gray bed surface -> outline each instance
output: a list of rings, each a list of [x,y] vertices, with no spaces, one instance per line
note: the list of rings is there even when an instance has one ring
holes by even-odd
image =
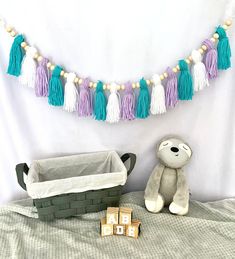
[[[143,196],[143,192],[132,192],[122,196],[120,206],[125,206],[133,208],[133,217],[142,221],[141,234],[137,240],[131,238],[119,236],[101,237],[99,233],[99,219],[105,216],[105,211],[97,213],[92,213],[67,219],[63,219],[48,223],[42,222],[38,220],[36,210],[33,206],[31,199],[22,200],[0,207],[0,258],[28,259],[41,258],[49,259],[102,258],[197,258],[235,258],[235,199],[230,199],[214,202],[202,203],[194,201],[190,202],[189,214],[183,217],[171,215],[167,209],[158,214],[154,214],[147,212],[144,206]]]

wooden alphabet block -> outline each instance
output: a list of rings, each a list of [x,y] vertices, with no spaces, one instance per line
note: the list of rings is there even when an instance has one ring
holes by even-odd
[[[102,218],[100,224],[100,229],[101,235],[102,237],[106,236],[110,236],[113,235],[113,225],[111,224],[107,224],[106,222],[106,218]]]
[[[132,214],[132,209],[123,207],[121,207],[119,211],[119,224],[129,225],[131,224]]]
[[[107,215],[106,213],[107,219],[107,224],[118,224],[118,216],[119,208],[113,207],[108,207],[107,210]]]
[[[125,235],[126,233],[126,226],[124,225],[116,224],[118,225],[114,225],[114,234],[117,235]]]
[[[140,228],[141,222],[138,220],[133,220],[131,225],[126,226],[126,236],[135,238],[136,239],[137,239],[140,232]]]

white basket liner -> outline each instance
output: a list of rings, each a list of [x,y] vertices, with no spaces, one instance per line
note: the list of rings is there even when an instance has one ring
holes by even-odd
[[[108,151],[106,152],[101,152],[84,154],[40,160],[35,160],[31,165],[29,170],[27,179],[25,180],[29,196],[34,199],[44,198],[67,193],[78,193],[93,190],[103,189],[125,184],[127,179],[127,170],[117,153],[114,151]]]

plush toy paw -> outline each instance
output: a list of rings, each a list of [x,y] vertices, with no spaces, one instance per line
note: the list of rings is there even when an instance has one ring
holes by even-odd
[[[156,201],[145,200],[145,205],[148,211],[153,213],[157,213],[161,211],[164,206],[164,202],[163,197],[159,194],[158,193],[158,197]]]
[[[182,216],[187,214],[188,213],[188,209],[189,205],[187,203],[187,206],[185,208],[180,206],[173,202],[172,202],[169,207],[170,212],[174,214],[180,215]]]

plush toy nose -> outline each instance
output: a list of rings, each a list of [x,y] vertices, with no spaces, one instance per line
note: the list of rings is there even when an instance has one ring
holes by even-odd
[[[171,151],[176,153],[180,150],[176,147],[173,147],[172,146]]]

